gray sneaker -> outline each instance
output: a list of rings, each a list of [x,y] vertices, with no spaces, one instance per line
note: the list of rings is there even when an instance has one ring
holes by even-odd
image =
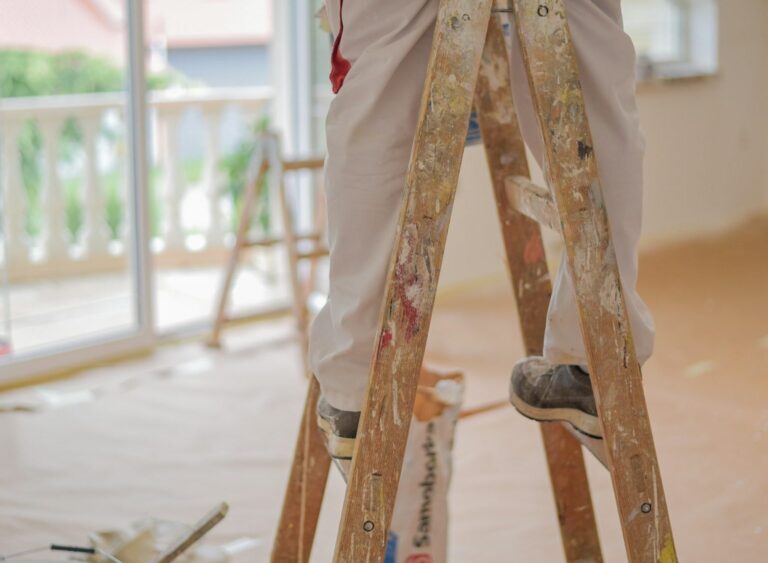
[[[332,406],[321,396],[318,401],[316,410],[317,418],[317,425],[325,437],[326,447],[331,457],[338,460],[351,460],[360,416],[360,412],[339,410]]]
[[[555,421],[564,421],[569,423],[580,432],[596,438],[603,438],[589,375],[578,366],[572,365],[552,365],[541,357],[529,357],[517,363],[513,368],[510,386],[510,402],[524,416],[540,422]]]

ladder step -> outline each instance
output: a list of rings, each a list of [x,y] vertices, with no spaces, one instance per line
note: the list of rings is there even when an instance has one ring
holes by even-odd
[[[247,241],[244,245],[244,247],[267,247],[279,244],[283,244],[285,241],[284,237],[267,237],[263,238]],[[295,239],[298,241],[308,240],[315,241],[321,240],[323,235],[319,232],[310,232],[312,233],[299,234],[295,235]]]
[[[303,259],[313,259],[328,256],[329,252],[327,248],[322,248],[314,250],[303,252],[297,252],[296,258],[300,260]]]
[[[252,321],[268,319],[287,314],[292,311],[291,306],[282,304],[275,307],[253,310],[235,315],[225,315],[222,319],[224,323],[240,323]]]
[[[511,176],[506,179],[505,186],[507,196],[514,209],[533,220],[560,233],[560,220],[550,191],[546,188],[536,185],[527,178],[520,176]]]
[[[322,157],[309,157],[311,158],[299,159],[289,159],[283,161],[283,171],[291,171],[307,169],[320,169],[324,167],[325,159]]]
[[[592,453],[597,460],[607,469],[609,469],[606,452],[605,449],[604,440],[590,437],[576,430],[569,423],[562,423],[563,426],[588,450]]]

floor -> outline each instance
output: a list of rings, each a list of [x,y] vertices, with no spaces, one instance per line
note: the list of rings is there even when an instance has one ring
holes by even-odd
[[[0,452],[0,554],[55,541],[82,543],[90,530],[124,524],[149,515],[192,522],[221,499],[231,503],[230,515],[210,534],[210,543],[224,543],[247,537],[254,540],[234,561],[266,561],[276,524],[305,385],[290,322],[286,319],[230,330],[224,350],[214,351],[192,342],[163,348],[150,358],[93,369],[72,381],[0,395]],[[644,256],[641,265],[641,289],[657,318],[657,351],[644,370],[647,395],[680,561],[762,563],[768,560],[768,262],[768,221],[760,221],[718,238],[672,247]],[[539,432],[532,423],[506,408],[463,420],[458,427],[451,499],[450,561],[550,563],[563,560]],[[522,354],[512,298],[502,280],[438,300],[427,355],[433,364],[462,366],[468,377],[467,406],[505,397],[509,367]],[[626,561],[608,476],[591,458],[588,465],[606,562]],[[334,473],[330,481],[312,561],[330,561],[343,491],[341,479]]]
[[[128,330],[136,324],[136,297],[133,284],[127,272],[93,274],[80,277],[66,277],[11,284],[8,294],[8,319],[4,319],[4,308],[0,291],[0,341],[9,339],[3,334],[4,320],[9,321],[11,349],[19,353],[39,352],[49,347],[89,339],[112,332]],[[156,329],[161,333],[167,333],[195,323],[208,322],[212,314],[223,274],[222,267],[159,268],[154,281],[156,312]],[[252,268],[244,267],[239,271],[232,289],[230,311],[236,314],[255,310],[272,308],[274,302],[289,303],[287,283],[282,283]]]

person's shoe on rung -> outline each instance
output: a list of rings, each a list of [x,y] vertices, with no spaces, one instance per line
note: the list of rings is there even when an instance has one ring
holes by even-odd
[[[326,447],[330,456],[338,460],[351,460],[354,448],[356,435],[360,417],[360,412],[339,410],[332,406],[321,396],[318,402],[316,410],[318,427],[325,437]]]
[[[577,430],[587,435],[597,438],[603,437],[589,374],[576,365],[553,365],[541,357],[529,357],[518,362],[513,368],[510,386],[510,402],[524,416],[540,422],[564,421],[570,424]]]

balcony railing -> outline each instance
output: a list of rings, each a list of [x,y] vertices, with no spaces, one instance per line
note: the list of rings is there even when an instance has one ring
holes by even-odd
[[[125,132],[126,95],[119,93],[5,99],[0,102],[0,176],[6,253],[5,262],[13,281],[65,276],[125,267],[131,220],[129,203],[133,187],[128,185],[129,160]],[[270,88],[152,92],[149,96],[149,132],[146,146],[150,164],[150,203],[153,209],[153,248],[158,260],[175,264],[219,260],[231,239],[233,203],[224,186],[220,161],[246,135],[272,97]],[[193,159],[184,156],[196,151]],[[36,145],[30,150],[30,138]]]

